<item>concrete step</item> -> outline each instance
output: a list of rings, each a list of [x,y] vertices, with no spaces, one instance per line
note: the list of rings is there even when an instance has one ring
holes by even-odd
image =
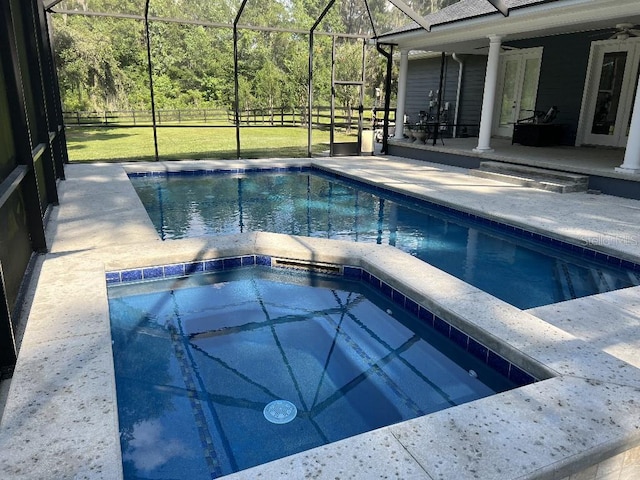
[[[516,185],[559,193],[582,192],[587,191],[588,187],[588,176],[515,164],[492,161],[481,162],[479,169],[470,170],[469,174],[480,177],[492,179]]]

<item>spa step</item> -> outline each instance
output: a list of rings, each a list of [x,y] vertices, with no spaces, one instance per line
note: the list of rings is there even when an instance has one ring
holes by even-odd
[[[588,176],[515,164],[491,161],[481,162],[479,169],[470,170],[470,174],[475,176],[492,179],[512,184],[560,193],[583,192],[588,189]]]

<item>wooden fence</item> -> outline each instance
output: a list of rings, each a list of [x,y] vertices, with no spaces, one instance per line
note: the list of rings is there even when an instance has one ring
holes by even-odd
[[[66,126],[150,126],[154,123],[151,111],[141,110],[123,110],[119,111],[90,112],[84,111],[64,112],[63,117]],[[235,125],[235,112],[231,110],[219,109],[157,109],[156,114],[156,124],[162,126],[190,125],[213,126],[224,126],[231,127]],[[306,107],[294,108],[283,107],[271,110],[267,109],[252,109],[239,112],[239,118],[241,126],[274,126],[287,127],[306,126],[308,117]],[[313,109],[312,120],[314,128],[328,128],[331,122],[331,111],[329,106],[318,106]],[[352,110],[350,122],[348,112],[343,109],[336,109],[335,124],[338,128],[346,128],[351,123],[351,128],[357,128],[358,113],[356,109]],[[363,123],[365,127],[371,127],[373,123],[373,109],[365,108],[363,112]],[[395,114],[395,109],[391,109],[390,114],[390,120],[394,122]],[[380,121],[383,111],[379,111],[377,115]]]

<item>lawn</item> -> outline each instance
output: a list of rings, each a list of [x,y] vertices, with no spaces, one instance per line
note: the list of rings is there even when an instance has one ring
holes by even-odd
[[[69,158],[72,162],[95,161],[145,161],[154,160],[154,148],[153,129],[147,128],[68,127],[66,131]],[[224,128],[208,128],[204,127],[184,128],[168,128],[157,128],[159,156],[161,160],[172,159],[199,159],[206,158],[227,159],[236,158],[236,131],[234,127]],[[293,157],[307,157],[307,129],[299,127],[280,128],[266,127],[241,128],[241,158]],[[312,152],[316,154],[329,149],[329,131],[313,130]],[[356,135],[336,134],[335,142],[356,141]]]

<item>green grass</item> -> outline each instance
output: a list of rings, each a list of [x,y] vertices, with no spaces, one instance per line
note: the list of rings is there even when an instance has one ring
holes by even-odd
[[[73,127],[66,130],[69,159],[73,162],[102,161],[147,161],[155,159],[153,132],[152,128],[123,128]],[[229,159],[236,158],[236,131],[234,127],[224,128],[169,128],[157,128],[159,156],[161,160],[168,159]],[[254,127],[241,129],[241,158],[298,157],[307,157],[307,128],[283,128]],[[312,152],[316,154],[328,149],[329,131],[313,130]],[[356,135],[336,134],[335,142],[356,141]]]

